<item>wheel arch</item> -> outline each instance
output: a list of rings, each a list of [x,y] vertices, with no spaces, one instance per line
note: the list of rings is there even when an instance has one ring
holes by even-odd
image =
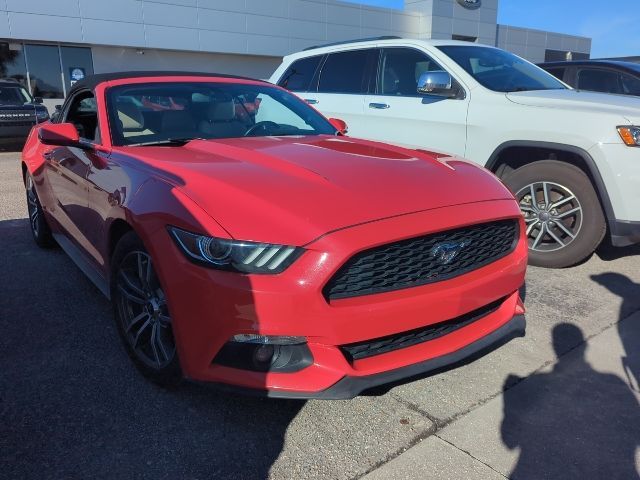
[[[582,148],[571,145],[539,141],[508,141],[497,147],[484,166],[503,180],[510,172],[526,165],[542,160],[555,160],[573,165],[581,169],[588,177],[593,185],[604,212],[609,232],[615,231],[615,214],[605,185],[599,170],[591,155]]]
[[[126,234],[130,232],[135,230],[133,226],[125,220],[120,218],[114,219],[109,226],[107,248],[107,257],[110,263],[112,257],[115,250],[116,246],[122,237]]]

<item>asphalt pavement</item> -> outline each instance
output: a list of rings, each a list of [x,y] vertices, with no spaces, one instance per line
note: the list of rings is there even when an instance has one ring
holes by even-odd
[[[582,265],[566,270],[529,269],[526,286],[527,335],[465,366],[384,389],[375,390],[350,401],[288,401],[248,397],[193,385],[165,391],[145,381],[132,366],[119,342],[109,304],[60,249],[42,250],[35,246],[29,232],[17,153],[1,153],[0,158],[0,479],[81,479],[90,478],[219,479],[492,478],[603,478],[638,478],[640,431],[639,356],[640,316],[640,248],[603,249]]]

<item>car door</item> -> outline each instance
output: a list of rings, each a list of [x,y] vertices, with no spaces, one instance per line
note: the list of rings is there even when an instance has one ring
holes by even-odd
[[[342,51],[328,54],[320,65],[317,75],[317,87],[315,79],[310,89],[303,94],[303,98],[328,118],[339,118],[346,122],[351,136],[368,138],[368,119],[364,110],[365,97],[372,86],[377,59],[377,49],[373,48]]]
[[[455,99],[438,96],[418,93],[417,86],[419,78],[424,72],[445,70],[422,50],[406,47],[392,47],[381,49],[375,92],[365,98],[365,114],[368,119],[365,137],[413,148],[432,149],[458,155],[464,155],[466,146],[466,125],[469,100],[469,94],[454,80],[459,92]]]
[[[92,91],[81,91],[71,98],[62,114],[62,122],[72,123],[78,131],[82,146],[55,146],[44,151],[45,163],[45,172],[54,201],[50,212],[70,240],[95,259],[97,251],[89,238],[92,226],[95,222],[95,214],[89,206],[87,177],[93,164],[103,160],[99,158],[107,154],[94,149],[92,144],[96,143],[97,117],[95,101]]]

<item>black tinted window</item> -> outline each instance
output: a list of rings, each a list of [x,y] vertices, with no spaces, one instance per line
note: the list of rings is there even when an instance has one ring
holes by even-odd
[[[390,95],[413,96],[417,95],[417,86],[419,78],[423,73],[431,71],[440,71],[444,70],[438,64],[425,54],[416,50],[407,48],[391,48],[383,50],[382,60],[378,82],[378,93],[385,95]]]
[[[582,69],[578,74],[577,88],[583,90],[608,93],[622,93],[619,79],[619,75],[617,72],[597,69]]]
[[[548,72],[553,75],[557,78],[561,80],[563,80],[564,76],[564,73],[565,69],[563,68],[546,68],[547,72]]]
[[[329,93],[349,93],[354,94],[367,93],[368,89],[369,71],[370,67],[375,55],[376,50],[356,50],[330,54],[327,59],[321,71],[318,91]]]
[[[309,89],[318,67],[323,57],[321,56],[315,56],[295,61],[286,71],[279,81],[278,85],[292,91],[308,91]],[[311,88],[311,90],[315,90],[315,88]]]
[[[625,74],[623,74],[622,77],[623,91],[625,94],[632,95],[640,96],[640,78]]]

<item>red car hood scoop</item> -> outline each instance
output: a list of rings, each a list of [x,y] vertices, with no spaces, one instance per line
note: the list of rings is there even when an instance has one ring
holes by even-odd
[[[135,150],[142,161],[166,172],[166,176],[213,217],[236,238],[240,239],[296,245],[303,245],[330,231],[380,219],[441,207],[480,201],[513,198],[507,189],[487,171],[466,161],[345,137],[316,136],[312,137],[266,137],[217,140],[195,140],[182,147],[139,147]]]

